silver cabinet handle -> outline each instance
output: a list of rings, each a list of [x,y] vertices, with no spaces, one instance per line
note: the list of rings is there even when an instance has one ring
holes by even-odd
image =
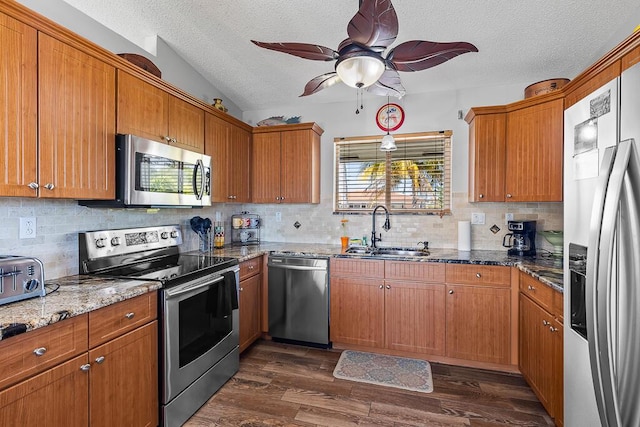
[[[530,291],[534,291],[537,289],[534,286],[530,285],[528,285],[527,289]]]
[[[507,193],[506,196],[508,198],[512,198],[512,195],[509,193]]]
[[[449,290],[448,293],[450,294],[454,294],[454,290]]]
[[[240,290],[241,293],[243,290],[242,286],[239,290]]]
[[[80,370],[85,371],[85,372],[90,370],[91,365],[89,364],[84,364],[80,366]]]
[[[39,184],[35,182],[30,182],[28,185],[29,188],[35,190],[39,188]]]
[[[481,273],[476,273],[476,277],[479,278],[483,277],[482,276]]]
[[[550,332],[554,333],[558,331],[558,329],[553,326],[549,326]]]
[[[379,285],[379,289],[384,289],[384,286],[383,285]]]
[[[56,186],[52,183],[47,183],[47,184],[43,186],[48,190],[53,190],[55,187]]]
[[[250,270],[252,270],[256,267],[253,265],[249,265],[248,268]]]
[[[484,194],[480,193],[482,194],[479,194],[479,198],[482,198],[480,199],[484,198]]]
[[[543,327],[544,326],[548,326],[549,324],[549,322],[545,320],[542,320]]]
[[[386,285],[386,289],[391,289],[391,286],[390,285]]]
[[[105,356],[100,356],[95,359],[96,364],[97,363],[100,364],[104,362],[105,358]]]
[[[125,316],[128,319],[133,319],[135,315],[135,313],[133,312],[128,312],[130,313],[126,313]]]
[[[39,347],[41,348],[37,348],[32,352],[37,356],[42,356],[46,353],[47,349],[44,347]]]
[[[167,136],[165,136],[160,138],[164,139],[167,143],[171,142],[171,137]]]
[[[175,144],[176,142],[177,144],[177,139],[175,138],[171,138],[171,142]]]

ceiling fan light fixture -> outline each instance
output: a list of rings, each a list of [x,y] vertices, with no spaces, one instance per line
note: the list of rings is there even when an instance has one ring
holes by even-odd
[[[393,151],[397,150],[397,145],[396,145],[394,137],[388,133],[382,138],[380,149],[380,151]]]
[[[370,86],[379,80],[385,70],[385,65],[381,58],[364,54],[366,55],[351,56],[337,62],[336,67],[336,71],[342,82],[351,87],[358,88],[365,88]]]

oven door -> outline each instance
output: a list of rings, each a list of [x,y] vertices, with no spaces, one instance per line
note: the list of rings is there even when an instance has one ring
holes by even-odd
[[[239,345],[239,316],[237,307],[229,312],[227,305],[219,303],[225,291],[225,280],[220,271],[215,274],[181,285],[162,290],[163,318],[163,339],[162,356],[164,373],[162,396],[163,405],[168,403]],[[234,272],[233,291],[238,298],[238,267],[229,270]]]
[[[121,169],[124,173],[123,179],[123,197],[125,205],[142,206],[211,206],[211,160],[210,156],[130,135],[118,135],[118,150],[121,150]]]

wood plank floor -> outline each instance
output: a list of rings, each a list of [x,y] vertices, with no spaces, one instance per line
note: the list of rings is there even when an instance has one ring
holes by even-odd
[[[259,341],[241,355],[239,372],[210,399],[185,425],[190,427],[205,426],[279,427],[284,426],[320,426],[341,427],[345,426],[392,427],[427,426],[553,426],[552,422],[522,376],[432,363],[434,392],[427,394],[336,379],[331,375],[340,355],[340,351],[315,349],[263,341]]]

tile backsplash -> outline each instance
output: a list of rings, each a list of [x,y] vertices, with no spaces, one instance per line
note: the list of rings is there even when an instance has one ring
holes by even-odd
[[[50,279],[78,273],[78,232],[93,230],[169,224],[180,224],[184,235],[183,251],[198,249],[197,235],[190,230],[189,219],[195,215],[215,219],[215,213],[220,212],[228,228],[232,214],[247,211],[258,214],[262,217],[261,241],[285,242],[310,242],[339,244],[342,233],[340,222],[343,216],[333,214],[331,198],[316,205],[241,205],[219,204],[203,209],[103,209],[82,207],[72,200],[9,198],[0,198],[0,254],[33,256],[43,260],[46,278]],[[562,203],[468,203],[466,193],[455,193],[453,197],[452,215],[442,217],[431,215],[391,215],[391,229],[387,232],[382,231],[382,214],[378,218],[378,229],[383,232],[381,246],[416,246],[418,241],[428,241],[433,248],[457,248],[457,222],[470,219],[472,213],[485,213],[485,225],[471,225],[471,249],[502,250],[502,239],[506,231],[504,213],[513,213],[516,220],[538,220],[538,229],[555,230],[562,229],[563,217]],[[372,222],[371,214],[347,216],[347,233],[354,238],[370,237]],[[36,237],[31,239],[19,239],[19,221],[20,217],[36,217]],[[543,237],[538,236],[536,243],[542,250],[553,250]],[[502,230],[495,234],[489,230],[494,223]],[[296,221],[301,224],[299,228],[293,227]],[[230,241],[230,233],[226,232],[226,240]],[[282,218],[277,222],[277,212]]]

